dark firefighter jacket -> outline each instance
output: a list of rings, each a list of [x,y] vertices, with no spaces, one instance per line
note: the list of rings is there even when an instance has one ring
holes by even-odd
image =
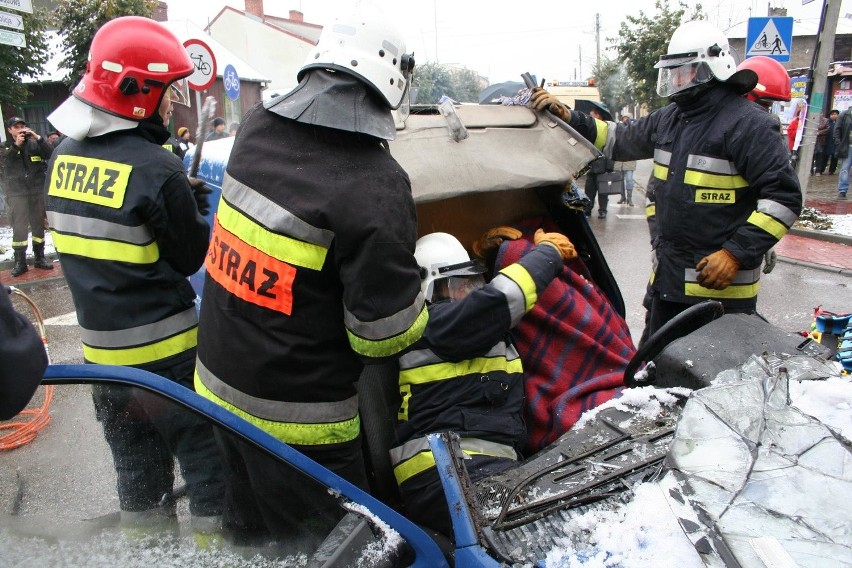
[[[539,295],[564,267],[558,251],[549,245],[539,245],[515,263],[505,268],[488,284],[459,301],[445,301],[429,305],[429,321],[422,339],[400,358],[399,385],[402,403],[398,413],[397,440],[400,445],[390,452],[399,484],[432,466],[435,462],[425,438],[428,433],[454,431],[461,437],[462,449],[467,452],[516,459],[526,440],[526,431],[523,417],[524,393],[522,362],[508,333],[535,304]]]
[[[75,303],[82,336],[84,356],[87,362],[141,367],[154,372],[193,357],[197,341],[197,316],[194,292],[186,277],[202,266],[210,229],[199,213],[180,160],[147,136],[151,125],[144,126],[77,141],[67,137],[55,150],[49,166],[46,208],[54,242]]]
[[[735,94],[722,83],[705,93],[696,104],[684,109],[673,103],[627,126],[601,122],[580,113],[572,112],[571,125],[617,161],[654,158],[655,196],[657,264],[650,284],[665,301],[696,303],[708,298],[717,299],[727,306],[745,308],[755,306],[759,287],[760,267],[765,252],[775,245],[793,224],[801,211],[802,197],[797,178],[788,160],[789,156],[772,119],[762,108]],[[697,284],[695,266],[703,257],[725,247],[742,265],[732,284],[724,290],[707,289]]]
[[[356,439],[360,427],[355,386],[365,362],[397,355],[421,337],[429,316],[420,289],[419,269],[413,255],[416,238],[416,216],[408,175],[375,138],[339,130],[308,125],[283,118],[258,104],[245,117],[231,153],[207,257],[196,381],[197,392],[232,410],[287,443],[302,445],[341,443]]]
[[[31,138],[26,140],[21,149],[15,146],[9,138],[2,157],[2,188],[6,195],[14,196],[35,195],[44,192],[45,176],[47,164],[53,150],[52,146],[42,137],[37,141]]]

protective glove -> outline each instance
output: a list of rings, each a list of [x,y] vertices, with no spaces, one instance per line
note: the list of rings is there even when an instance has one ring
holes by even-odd
[[[477,240],[472,245],[472,249],[475,256],[483,259],[487,259],[496,253],[497,250],[504,240],[515,240],[522,236],[521,231],[512,227],[506,226],[493,227],[487,231]]]
[[[777,261],[777,255],[773,247],[764,254],[764,267],[762,271],[765,275],[771,273],[775,266]]]
[[[534,87],[530,99],[530,107],[538,111],[547,110],[564,121],[569,123],[571,116],[571,112],[567,106],[558,101],[556,97],[547,91],[540,87]]]
[[[572,260],[578,256],[573,245],[565,235],[555,232],[545,232],[540,227],[534,235],[534,242],[536,245],[545,244],[552,246],[558,250],[563,260]]]
[[[723,248],[701,259],[695,267],[698,272],[697,280],[700,285],[706,288],[719,290],[723,290],[730,285],[740,266],[739,261],[727,250]]]
[[[208,196],[212,191],[203,181],[197,178],[190,177],[188,178],[199,212],[203,217],[210,213],[210,204]]]

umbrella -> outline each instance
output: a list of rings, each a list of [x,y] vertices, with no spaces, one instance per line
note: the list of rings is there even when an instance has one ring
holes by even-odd
[[[605,121],[615,121],[608,107],[603,103],[595,101],[583,99],[576,99],[574,108],[580,112],[589,113],[593,110],[599,111]]]

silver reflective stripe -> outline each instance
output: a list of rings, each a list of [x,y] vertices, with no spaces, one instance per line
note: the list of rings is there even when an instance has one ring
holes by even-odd
[[[409,351],[399,358],[399,366],[400,370],[409,370],[415,368],[433,364],[445,363],[446,361],[428,349]],[[507,361],[512,361],[519,358],[519,353],[513,344],[500,341],[493,346],[487,353],[481,356],[483,358],[505,357]]]
[[[246,185],[236,180],[226,173],[222,185],[222,196],[231,204],[251,218],[273,232],[284,234],[309,243],[319,245],[327,249],[330,247],[335,235],[332,231],[312,226],[288,211],[280,205],[272,201]]]
[[[87,330],[81,327],[81,336],[82,342],[91,347],[102,348],[119,348],[137,346],[164,339],[193,328],[198,325],[198,316],[195,306],[160,321],[122,330],[104,331]]]
[[[51,228],[59,232],[101,239],[119,241],[139,245],[147,245],[155,239],[146,225],[128,226],[103,220],[52,211],[48,211],[47,216]]]
[[[344,306],[344,324],[352,333],[364,339],[376,341],[383,340],[406,332],[417,319],[423,309],[424,303],[424,295],[419,291],[413,304],[387,317],[372,321],[361,321]]]
[[[489,283],[495,288],[502,293],[506,298],[510,313],[511,327],[517,325],[526,312],[526,299],[522,289],[515,281],[503,274],[499,274]]]
[[[798,217],[794,212],[785,206],[775,201],[766,199],[759,199],[757,205],[757,211],[767,214],[779,220],[788,227],[790,227],[794,224]]]
[[[655,149],[653,159],[656,163],[668,166],[670,163],[672,154],[671,152],[659,149]]]
[[[475,438],[460,438],[460,446],[463,451],[471,453],[483,454],[495,457],[502,457],[517,460],[518,456],[514,449],[510,446]],[[414,457],[420,453],[431,450],[426,437],[419,437],[411,440],[400,446],[391,449],[389,453],[394,467],[403,462]]]
[[[754,269],[750,269],[737,271],[736,275],[732,281],[732,284],[752,284],[759,281],[761,272],[759,267]],[[686,282],[697,282],[698,271],[691,269],[685,269],[684,274],[684,278]]]
[[[737,175],[738,173],[733,163],[727,160],[705,156],[689,154],[687,161],[687,167],[695,170],[726,175]]]
[[[302,403],[263,399],[246,394],[225,383],[208,370],[198,357],[196,361],[196,371],[204,386],[212,393],[226,402],[256,417],[271,421],[304,424],[317,424],[341,422],[355,418],[358,413],[358,398],[357,394],[343,401]]]

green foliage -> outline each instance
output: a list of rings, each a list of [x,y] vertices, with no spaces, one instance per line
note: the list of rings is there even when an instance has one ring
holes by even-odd
[[[432,62],[416,65],[412,81],[412,104],[436,104],[442,95],[446,95],[459,102],[478,102],[478,95],[481,89],[479,76],[475,71],[450,67]]]
[[[48,60],[50,55],[47,35],[44,33],[50,22],[48,13],[42,9],[35,9],[33,14],[19,13],[23,18],[26,46],[21,48],[9,45],[0,45],[0,76],[5,77],[0,86],[0,103],[11,106],[18,106],[25,102],[30,94],[22,81],[25,77],[37,75],[44,72],[44,65]]]
[[[697,4],[691,14],[687,14],[688,5],[678,1],[678,9],[672,9],[668,0],[655,0],[656,14],[648,16],[641,10],[638,16],[626,16],[626,20],[620,24],[619,37],[609,40],[614,42],[619,58],[625,62],[627,75],[632,83],[635,102],[646,104],[652,110],[661,107],[668,103],[667,99],[660,97],[656,94],[656,85],[658,72],[654,67],[660,55],[665,53],[671,36],[681,23],[703,17],[701,4]]]
[[[617,113],[626,106],[633,103],[633,88],[628,76],[625,64],[619,60],[603,58],[600,69],[595,68],[594,72],[602,101],[608,106],[612,113],[614,118],[618,118]]]
[[[70,90],[75,86],[85,71],[89,49],[95,33],[102,25],[111,20],[122,16],[133,15],[151,17],[156,6],[156,0],[61,0],[57,13],[59,31],[63,34],[63,51],[66,55],[62,62],[62,67],[70,70],[63,80]]]

